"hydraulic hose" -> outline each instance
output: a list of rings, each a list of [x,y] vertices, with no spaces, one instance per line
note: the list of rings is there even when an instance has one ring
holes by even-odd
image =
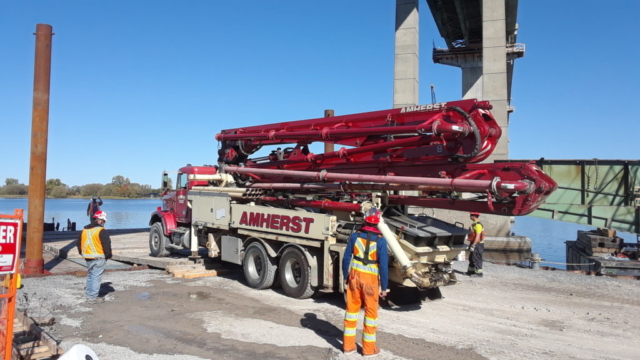
[[[459,107],[455,106],[451,106],[446,109],[451,110],[457,112],[465,118],[470,125],[472,129],[474,137],[476,142],[474,150],[469,154],[457,154],[453,157],[466,158],[472,158],[476,156],[479,152],[481,147],[481,141],[479,129],[469,114],[464,111]]]

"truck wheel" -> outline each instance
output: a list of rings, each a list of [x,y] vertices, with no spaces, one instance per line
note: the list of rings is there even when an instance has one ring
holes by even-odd
[[[280,279],[282,288],[287,295],[294,298],[305,299],[314,295],[316,289],[311,286],[311,270],[305,255],[298,249],[294,247],[290,247],[284,252],[281,258],[279,267],[280,269]]]
[[[164,234],[163,230],[162,223],[156,221],[151,227],[149,235],[149,243],[151,255],[155,257],[165,257],[169,255],[170,251],[166,247],[170,242],[169,238]]]
[[[245,251],[243,262],[243,269],[246,280],[250,287],[257,289],[266,289],[272,286],[274,282],[277,267],[264,248],[260,243],[256,242],[249,245]]]

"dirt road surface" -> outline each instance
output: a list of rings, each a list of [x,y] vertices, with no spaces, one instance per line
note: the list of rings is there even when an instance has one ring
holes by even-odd
[[[252,290],[245,285],[240,271],[224,277],[213,277],[189,280],[173,278],[159,270],[106,272],[102,281],[106,303],[89,305],[84,300],[84,278],[66,275],[24,279],[25,286],[20,292],[19,309],[27,309],[30,316],[54,316],[57,324],[45,328],[66,350],[78,342],[91,347],[102,360],[183,359],[359,359],[360,353],[347,356],[341,353],[343,308],[344,302],[341,294],[330,294],[307,300],[298,300],[286,297],[278,290]],[[382,352],[378,359],[640,359],[640,285],[638,281],[588,276],[556,271],[535,270],[488,264],[485,278],[474,279],[459,275],[461,283],[441,289],[445,299],[400,307],[382,309],[380,313],[378,339]],[[466,262],[457,262],[454,267],[460,271],[466,270]]]

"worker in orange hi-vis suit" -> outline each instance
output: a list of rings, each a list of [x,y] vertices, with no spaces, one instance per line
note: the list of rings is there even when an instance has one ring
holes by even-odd
[[[379,297],[386,298],[388,283],[388,258],[387,241],[380,233],[376,227],[380,221],[380,213],[374,208],[365,213],[363,227],[352,235],[345,250],[342,266],[344,274],[348,274],[346,280],[346,310],[344,322],[344,335],[343,350],[346,355],[357,351],[356,340],[356,330],[358,318],[363,302],[365,313],[362,341],[362,353],[364,357],[371,357],[379,354],[380,350],[376,345],[376,335],[378,316],[378,307]]]

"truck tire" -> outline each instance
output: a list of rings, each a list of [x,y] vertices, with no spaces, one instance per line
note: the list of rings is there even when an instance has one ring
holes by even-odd
[[[316,290],[311,284],[311,269],[305,256],[298,248],[293,247],[286,249],[281,258],[279,267],[281,287],[287,295],[294,298],[303,299],[309,298],[315,294]]]
[[[162,223],[156,221],[151,227],[149,235],[149,243],[151,255],[155,257],[165,257],[169,255],[170,251],[165,247],[170,243],[170,239],[164,234]]]
[[[273,285],[277,268],[277,267],[264,248],[260,243],[254,242],[248,246],[245,252],[242,265],[245,278],[249,286],[255,289],[265,289],[269,288]]]

